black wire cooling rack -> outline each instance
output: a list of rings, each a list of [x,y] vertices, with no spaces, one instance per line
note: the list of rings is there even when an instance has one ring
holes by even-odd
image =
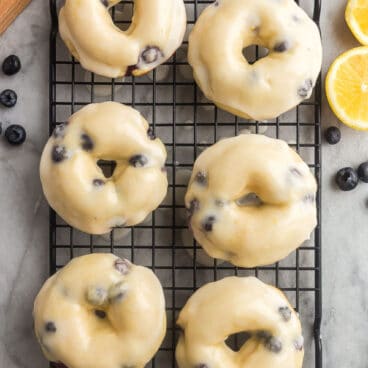
[[[317,83],[313,96],[291,111],[274,120],[266,122],[243,120],[218,109],[204,97],[194,82],[186,59],[187,45],[187,35],[182,46],[170,60],[146,76],[111,80],[99,77],[83,70],[77,61],[71,57],[58,36],[57,12],[62,0],[50,0],[52,23],[50,50],[50,134],[56,125],[65,121],[73,113],[88,103],[115,100],[135,107],[147,118],[156,134],[165,143],[168,153],[167,165],[169,181],[168,196],[158,209],[140,225],[127,229],[116,229],[104,236],[94,236],[82,233],[68,226],[51,209],[50,214],[50,270],[51,274],[67,263],[73,257],[93,252],[111,252],[153,269],[163,285],[167,306],[168,328],[165,340],[149,367],[175,367],[175,347],[178,335],[175,325],[177,315],[190,295],[203,284],[231,275],[253,275],[283,290],[300,315],[305,339],[305,358],[304,367],[322,368],[322,358],[320,333],[321,315],[321,149],[320,123],[321,101],[321,80]],[[187,229],[183,199],[190,170],[196,157],[201,151],[221,138],[249,132],[258,133],[283,139],[299,152],[316,176],[319,186],[317,198],[318,208],[318,225],[311,238],[287,258],[273,265],[251,269],[236,268],[229,264],[203,258],[203,252],[195,243]],[[112,16],[116,24],[123,29],[129,27],[134,1],[124,1],[112,10]],[[212,2],[203,0],[186,0],[188,19],[188,33],[202,10]],[[319,23],[321,6],[320,0],[305,0],[299,4]],[[263,51],[256,47],[245,50],[248,60],[259,57]],[[228,343],[235,349],[241,342],[239,336],[233,336]],[[104,163],[108,170],[110,163]]]

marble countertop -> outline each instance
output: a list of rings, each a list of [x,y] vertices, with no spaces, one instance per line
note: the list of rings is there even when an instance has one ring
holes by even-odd
[[[33,300],[41,284],[48,275],[48,208],[42,194],[38,174],[39,157],[47,136],[48,112],[48,63],[49,17],[48,3],[43,0],[33,0],[31,4],[0,39],[0,60],[12,53],[19,54],[24,67],[19,75],[6,78],[0,74],[0,89],[9,88],[16,90],[20,101],[14,109],[0,109],[0,121],[5,127],[9,122],[25,124],[29,138],[24,145],[17,148],[10,147],[0,138],[0,235],[0,367],[15,368],[47,367],[33,336],[31,313]],[[342,132],[342,142],[336,146],[323,145],[323,208],[323,323],[322,328],[324,356],[324,367],[344,367],[366,368],[368,359],[367,339],[368,321],[366,317],[368,310],[368,254],[367,250],[368,186],[362,185],[352,192],[343,193],[335,189],[332,180],[334,174],[340,167],[355,166],[368,159],[368,133],[356,132],[339,124]],[[322,0],[323,4],[321,22],[324,46],[324,75],[329,64],[338,54],[358,44],[345,25],[343,18],[346,0]],[[323,127],[338,124],[337,118],[331,113],[324,97],[323,102]]]

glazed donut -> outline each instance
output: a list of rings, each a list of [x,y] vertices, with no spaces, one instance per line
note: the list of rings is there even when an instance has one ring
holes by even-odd
[[[134,0],[134,14],[131,25],[127,31],[123,31],[115,26],[108,11],[122,0],[66,0],[65,4],[59,12],[59,31],[61,37],[74,57],[79,60],[84,68],[97,74],[112,78],[128,75],[138,76],[146,73],[170,58],[182,42],[186,27],[186,14],[183,0]]]
[[[166,151],[161,141],[153,137],[147,123],[140,113],[132,108],[115,102],[106,102],[98,104],[90,104],[72,115],[66,124],[57,126],[45,147],[40,161],[40,173],[43,190],[51,207],[70,225],[90,234],[102,234],[110,231],[113,226],[131,226],[143,221],[150,212],[157,208],[166,195],[168,183],[165,167]],[[97,164],[98,160],[115,160],[116,167],[111,177],[107,179]]]
[[[145,267],[133,265],[128,261],[109,254],[89,254],[88,255],[73,259],[62,269],[46,281],[35,300],[33,313],[35,333],[45,356],[49,361],[61,363],[69,368],[114,368],[131,367],[142,368],[151,359],[158,349],[165,335],[166,325],[165,300],[161,284],[152,271]]]
[[[321,68],[322,58],[322,48],[320,36],[317,26],[293,0],[217,0],[203,11],[190,34],[188,60],[193,69],[195,79],[204,94],[219,107],[236,115],[257,120],[272,119],[292,108],[310,96]],[[268,55],[251,65],[247,62],[241,50],[252,45],[261,45],[269,50]]]
[[[301,332],[301,325],[297,315],[282,292],[274,287],[265,284],[254,277],[228,277],[221,280],[207,284],[195,292],[189,299],[179,315],[177,323],[182,330],[176,349],[176,359],[180,368],[301,368],[304,356],[303,339]],[[249,333],[249,338],[237,353],[226,345],[225,341],[229,336],[241,332]]]
[[[185,198],[185,202],[190,221],[190,226],[196,239],[211,257],[227,260],[238,266],[251,267],[273,263],[285,257],[309,237],[316,224],[316,210],[315,195],[317,188],[315,179],[306,163],[283,141],[256,134],[249,134],[221,140],[204,151],[195,162],[192,175]]]

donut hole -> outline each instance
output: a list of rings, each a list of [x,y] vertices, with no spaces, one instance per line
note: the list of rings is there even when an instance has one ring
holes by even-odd
[[[245,331],[242,332],[236,333],[229,336],[228,337],[225,341],[226,345],[232,350],[237,353],[242,347],[253,335],[252,333]]]
[[[249,193],[248,193],[245,195],[236,200],[236,204],[241,207],[258,207],[262,205],[263,203],[262,199],[255,193],[253,192]]]
[[[107,179],[112,177],[116,168],[117,164],[116,161],[110,160],[98,160],[97,162],[97,166],[99,166],[102,171],[104,175]]]
[[[242,53],[248,64],[253,64],[260,59],[266,57],[269,53],[269,49],[261,45],[253,44],[248,46],[247,46],[242,49]]]
[[[117,4],[109,8],[109,12],[114,23],[119,29],[123,31],[127,31],[130,28],[132,20],[134,9],[134,3],[120,2]]]

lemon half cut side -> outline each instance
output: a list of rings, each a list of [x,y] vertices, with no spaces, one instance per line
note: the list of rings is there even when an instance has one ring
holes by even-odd
[[[345,19],[350,29],[353,34],[362,45],[368,45],[368,0],[349,0],[346,8],[345,15]]]
[[[344,53],[337,58],[330,67],[326,77],[326,86],[325,84],[327,98],[331,108],[337,117],[345,124],[353,129],[362,130],[368,130],[368,47],[362,46],[350,50]]]

